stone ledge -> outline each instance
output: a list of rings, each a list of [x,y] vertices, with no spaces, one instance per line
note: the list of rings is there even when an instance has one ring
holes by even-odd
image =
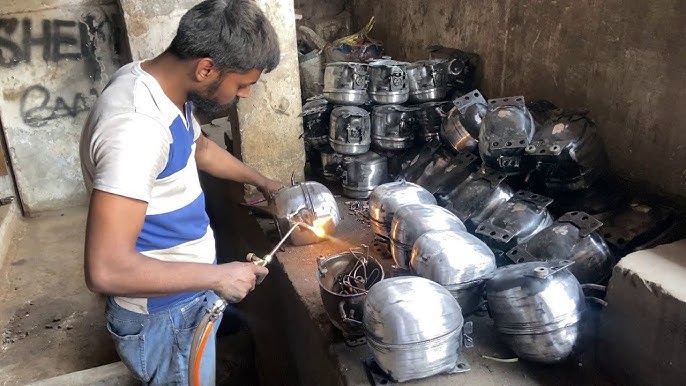
[[[128,386],[138,385],[141,383],[130,375],[131,374],[121,361],[110,364],[72,373],[66,374],[32,383],[28,386],[61,386],[65,385],[76,386]]]

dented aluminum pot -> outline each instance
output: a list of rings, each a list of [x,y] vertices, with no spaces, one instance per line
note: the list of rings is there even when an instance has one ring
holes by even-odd
[[[568,213],[562,216],[552,225],[534,236],[526,242],[515,247],[507,252],[507,256],[515,263],[519,263],[535,261],[552,261],[563,260],[574,262],[568,269],[582,284],[599,284],[605,282],[611,275],[615,262],[608,246],[602,238],[596,231],[602,226],[601,222],[586,213],[577,211]]]
[[[408,149],[414,146],[415,138],[417,131],[416,116],[415,118],[416,109],[398,105],[385,105],[373,107],[371,120],[372,126],[372,143],[377,148],[387,150],[401,150]]]
[[[462,332],[464,321],[460,306],[447,290],[438,284],[420,277],[396,277],[381,281],[372,287],[368,293],[364,307],[364,327],[368,345],[379,367],[389,375],[394,381],[401,382],[453,371],[456,367],[464,368],[465,364],[460,362],[459,352],[462,346]]]
[[[453,295],[460,305],[464,315],[470,314],[480,308],[484,300],[485,280],[491,277],[496,268],[495,256],[488,246],[474,236],[466,232],[446,231],[430,231],[418,238],[412,249],[411,266],[413,272],[419,276],[433,281],[443,286]]]
[[[567,112],[559,110],[537,130],[530,145],[524,150],[534,172],[531,177],[541,179],[547,191],[551,192],[570,191],[576,191],[587,189],[606,172],[608,164],[602,141],[598,135],[595,124],[588,118],[584,112]]]
[[[407,72],[410,90],[409,99],[411,103],[421,103],[440,100],[445,98],[447,94],[446,73],[446,60],[440,59],[424,60],[411,63],[407,68]]]
[[[275,216],[280,230],[284,233],[297,223],[305,223],[309,225],[316,225],[325,231],[326,235],[332,235],[341,220],[337,204],[333,195],[330,190],[320,183],[307,181],[277,191],[274,197]],[[289,240],[295,246],[317,243],[323,240],[307,227],[297,227],[292,233]]]
[[[429,102],[414,106],[416,109],[416,115],[418,128],[420,137],[426,142],[440,139],[440,133],[444,118],[448,115],[450,109],[454,106],[452,102],[446,101],[448,102]]]
[[[469,230],[473,230],[479,224],[491,215],[500,206],[509,200],[513,195],[513,191],[504,181],[507,175],[493,171],[479,171],[472,174],[463,182],[445,196],[441,196],[441,200],[445,203],[445,207],[463,221]]]
[[[380,60],[369,63],[369,82],[368,91],[370,99],[375,103],[380,104],[401,104],[406,102],[409,98],[409,84],[407,76],[407,69],[408,63],[390,60]]]
[[[329,148],[328,137],[330,114],[333,108],[324,98],[310,98],[303,106],[303,118],[304,140],[313,148],[321,151]]]
[[[368,198],[376,187],[388,181],[387,158],[371,151],[362,155],[353,157],[347,157],[343,162],[345,166],[345,171],[342,177],[343,194],[347,197],[359,199],[364,199]]]
[[[420,186],[404,180],[383,184],[374,189],[369,200],[369,206],[371,225],[372,230],[375,234],[384,238],[388,238],[393,218],[397,210],[405,205],[412,204],[417,204],[436,205],[436,200],[432,194]]]
[[[509,175],[519,174],[525,172],[524,164],[522,159],[526,148],[531,143],[535,130],[535,123],[525,104],[524,98],[520,96],[488,100],[488,111],[482,121],[479,136],[479,151],[484,162],[488,166]]]
[[[365,104],[368,100],[368,95],[367,90],[369,79],[369,72],[368,65],[354,62],[333,62],[326,65],[324,76],[324,83],[323,94],[326,99],[332,103],[340,105],[350,105],[357,106]]]
[[[329,136],[329,143],[332,149],[337,152],[346,155],[355,155],[367,153],[371,146],[371,126],[369,113],[362,108],[349,106],[341,106],[333,109],[330,119]]]
[[[453,214],[440,206],[421,204],[409,204],[402,207],[396,211],[392,221],[390,234],[391,244],[391,253],[395,262],[397,267],[401,269],[408,269],[413,246],[417,239],[425,233],[431,231],[443,230],[460,231],[466,231],[462,222]]]
[[[476,229],[476,236],[483,240],[497,254],[505,253],[517,245],[525,242],[553,223],[552,217],[546,208],[554,200],[543,196],[526,191],[518,191],[505,203],[497,207],[493,214],[480,223]]]
[[[555,363],[568,358],[580,341],[582,327],[586,306],[583,291],[578,281],[566,268],[571,263],[565,261],[523,263],[497,269],[494,276],[486,282],[486,295],[489,313],[502,341],[520,358],[541,363]]]
[[[469,93],[462,96],[453,101],[454,107],[450,110],[441,127],[441,137],[446,144],[456,151],[472,151],[477,150],[480,125],[487,111],[487,102],[478,90],[474,90]]]
[[[350,293],[343,293],[337,281],[340,275],[348,274],[359,260],[352,252],[345,252],[318,260],[317,278],[320,290],[320,294],[324,308],[332,324],[340,330],[347,342],[351,344],[364,337],[364,330],[362,322],[365,300],[368,292]],[[365,284],[367,290],[384,279],[384,271],[380,263],[370,256],[366,256],[368,273],[377,272],[367,277],[374,281]]]

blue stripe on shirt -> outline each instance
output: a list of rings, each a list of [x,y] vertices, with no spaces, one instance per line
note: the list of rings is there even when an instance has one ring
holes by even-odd
[[[176,118],[169,127],[173,141],[170,146],[169,152],[168,161],[163,171],[158,175],[157,179],[165,178],[170,176],[186,167],[192,151],[192,147],[194,136],[194,132],[191,125],[190,128],[186,126],[181,116],[177,116]]]
[[[136,251],[143,252],[152,250],[167,249],[191,241],[199,239],[206,234],[209,223],[209,219],[205,211],[205,201],[204,194],[200,192],[200,195],[191,203],[177,210],[166,213],[151,215],[146,215],[144,224],[136,243]]]

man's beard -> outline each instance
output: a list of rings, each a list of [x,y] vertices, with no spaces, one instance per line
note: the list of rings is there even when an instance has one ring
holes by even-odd
[[[189,92],[187,96],[188,101],[192,102],[193,106],[205,113],[211,115],[226,111],[237,104],[240,98],[236,97],[227,104],[219,104],[209,96],[214,94],[220,86],[222,80],[221,78],[208,86],[204,93],[204,96],[197,92]]]

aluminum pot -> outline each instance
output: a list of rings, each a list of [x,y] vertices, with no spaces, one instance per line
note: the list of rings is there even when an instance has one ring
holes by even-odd
[[[384,238],[388,237],[395,212],[404,205],[413,204],[419,204],[436,205],[436,200],[434,196],[425,189],[418,185],[403,180],[389,183],[383,184],[374,189],[369,200],[369,206],[371,225],[372,230],[375,234]]]
[[[419,129],[420,136],[427,142],[434,140],[440,140],[440,133],[444,118],[448,115],[450,109],[454,106],[452,102],[447,101],[443,102],[427,102],[416,106],[416,112],[417,122]]]
[[[382,104],[398,104],[405,103],[409,97],[409,85],[407,77],[407,69],[408,63],[390,60],[380,60],[369,63],[369,82],[368,91],[370,99],[375,103]]]
[[[445,202],[445,207],[457,216],[471,230],[487,218],[501,205],[508,201],[513,196],[513,191],[508,185],[503,182],[506,178],[506,175],[492,171],[479,171],[472,174],[452,191],[440,199]]]
[[[345,166],[345,171],[342,177],[343,194],[347,197],[358,199],[367,199],[376,187],[388,181],[387,158],[371,151],[362,155],[354,157],[347,157],[343,162]]]
[[[324,83],[323,94],[326,99],[335,104],[344,105],[352,105],[356,106],[365,104],[368,100],[367,87],[369,80],[368,66],[366,64],[351,62],[333,62],[326,65],[324,76]]]
[[[483,240],[498,255],[503,254],[517,245],[525,242],[553,223],[552,217],[546,208],[553,200],[547,197],[525,191],[518,191],[515,195],[495,210],[492,215],[479,224],[476,230],[476,236]]]
[[[586,213],[575,211],[563,215],[552,225],[534,236],[528,241],[515,247],[507,252],[507,256],[515,263],[520,263],[534,261],[548,261],[563,260],[575,262],[568,269],[582,284],[600,284],[610,277],[615,261],[608,246],[600,235],[595,231],[602,226],[601,222]]]
[[[377,106],[373,108],[371,120],[372,128],[372,142],[375,147],[386,150],[401,150],[413,147],[417,130],[416,118],[415,116],[416,108],[411,108],[398,105],[386,105],[382,106]]]
[[[478,90],[474,90],[452,101],[454,106],[447,115],[441,127],[441,137],[446,144],[456,151],[473,151],[477,148],[478,144],[479,131],[482,120],[487,111],[487,105],[486,101]]]
[[[319,285],[321,299],[327,314],[332,324],[342,332],[347,341],[351,343],[364,336],[364,330],[362,322],[365,301],[367,292],[351,293],[345,293],[341,289],[338,280],[340,276],[348,274],[358,262],[358,255],[351,252],[346,252],[318,260],[317,278]],[[367,271],[373,275],[367,275],[372,281],[364,284],[367,290],[384,278],[384,271],[379,262],[369,256],[365,256]]]
[[[332,235],[341,220],[337,204],[333,195],[328,188],[318,182],[302,182],[280,190],[274,196],[275,217],[281,231],[285,232],[297,223],[303,223],[316,226],[324,230],[326,235]],[[290,242],[295,246],[312,244],[323,240],[318,236],[307,227],[297,227],[290,236]]]
[[[553,262],[531,262],[499,268],[486,284],[486,294],[489,313],[493,319],[495,327],[504,343],[521,358],[542,363],[554,363],[568,358],[580,340],[582,322],[586,308],[585,300],[581,286],[575,277],[565,268],[571,263],[564,261]]]
[[[484,300],[485,280],[491,277],[496,268],[495,256],[488,246],[474,236],[466,232],[446,231],[432,231],[424,234],[414,243],[410,265],[415,274],[438,283],[450,291],[460,305],[464,315],[470,314],[480,308]]]
[[[479,136],[479,151],[484,162],[488,166],[506,174],[519,174],[525,171],[522,159],[526,147],[531,143],[535,130],[535,123],[525,104],[524,97],[513,97],[488,100],[489,109],[482,121]]]
[[[371,130],[370,117],[368,112],[362,108],[349,106],[335,107],[331,113],[329,135],[329,143],[334,151],[347,155],[354,155],[363,154],[370,150],[371,142]]]
[[[459,304],[444,287],[429,280],[418,277],[397,277],[384,280],[374,285],[368,293],[364,308],[364,327],[368,344],[379,367],[397,382],[423,378],[453,370],[459,359],[458,353],[462,345],[462,329],[464,321]]]
[[[414,62],[409,65],[407,69],[410,91],[409,100],[414,103],[420,103],[444,99],[447,95],[446,74],[446,61],[442,59],[436,59],[432,60],[426,60]]]
[[[329,148],[328,138],[328,134],[330,118],[330,114],[333,108],[324,98],[310,98],[303,106],[303,118],[304,140],[313,148],[319,150],[325,150]]]
[[[391,241],[391,253],[397,267],[401,269],[408,269],[411,256],[412,247],[418,238],[427,232],[441,230],[462,231],[466,230],[463,224],[454,214],[443,208],[435,205],[417,204],[408,204],[398,209],[395,214],[392,221],[390,237]]]

